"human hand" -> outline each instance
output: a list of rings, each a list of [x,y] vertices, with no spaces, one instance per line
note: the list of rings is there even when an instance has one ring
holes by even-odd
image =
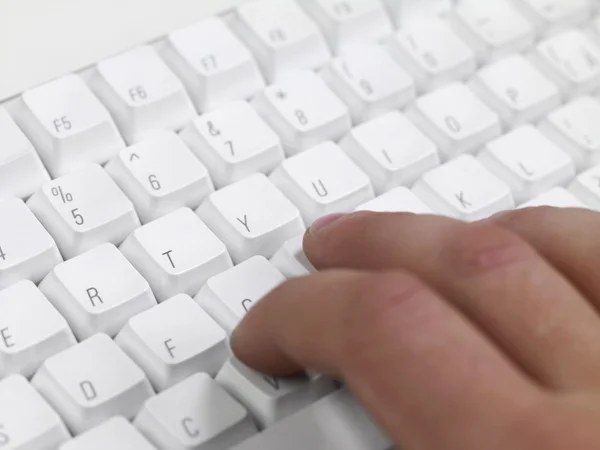
[[[405,450],[600,450],[600,215],[586,210],[538,208],[510,212],[480,222],[468,224],[441,217],[394,214],[357,213],[325,220],[306,234],[304,245],[307,256],[321,272],[312,276],[288,281],[255,305],[234,333],[231,347],[238,358],[258,370],[280,376],[290,375],[307,368],[341,378],[398,445]]]

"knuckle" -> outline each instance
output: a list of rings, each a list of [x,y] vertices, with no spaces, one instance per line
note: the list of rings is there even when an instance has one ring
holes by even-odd
[[[448,237],[448,242],[440,252],[446,265],[450,269],[463,275],[480,275],[501,270],[513,265],[528,262],[537,255],[532,247],[516,234],[511,231],[489,222],[479,222],[456,227]]]
[[[428,289],[421,281],[409,274],[401,272],[373,274],[366,275],[357,288],[356,295],[352,302],[342,315],[340,343],[342,364],[352,366],[365,363],[371,358],[375,358],[379,348],[385,348],[383,344],[395,333],[397,322],[394,318],[402,311],[418,309],[427,295]]]

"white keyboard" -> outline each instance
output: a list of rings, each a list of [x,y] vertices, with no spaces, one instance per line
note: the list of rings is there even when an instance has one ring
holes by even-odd
[[[0,108],[0,450],[222,450],[390,450],[393,445],[349,392],[327,377],[310,375],[282,380],[252,371],[231,356],[227,338],[246,313],[270,290],[289,279],[315,272],[302,250],[302,234],[314,220],[326,214],[361,210],[437,214],[473,222],[508,209],[542,205],[600,209],[600,0],[461,0],[448,10],[435,0],[425,14],[407,10],[404,0],[251,0],[219,17],[212,17],[76,72],[27,90]]]

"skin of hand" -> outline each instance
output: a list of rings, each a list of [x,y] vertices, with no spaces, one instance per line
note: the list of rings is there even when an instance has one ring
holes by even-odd
[[[320,272],[311,276],[291,280],[274,290],[251,309],[234,333],[231,343],[234,354],[244,363],[263,372],[286,377],[307,368],[341,378],[402,450],[600,450],[600,213],[576,209],[533,208],[504,213],[479,222],[466,223],[442,217],[406,214],[358,213],[325,217],[313,225],[304,238],[305,254]]]

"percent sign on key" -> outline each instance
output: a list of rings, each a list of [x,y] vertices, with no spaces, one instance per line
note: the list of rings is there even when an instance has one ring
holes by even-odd
[[[57,187],[52,188],[51,192],[54,197],[60,197],[63,203],[71,202],[73,201],[73,197],[71,193],[64,193],[62,189],[63,188],[59,186]]]

